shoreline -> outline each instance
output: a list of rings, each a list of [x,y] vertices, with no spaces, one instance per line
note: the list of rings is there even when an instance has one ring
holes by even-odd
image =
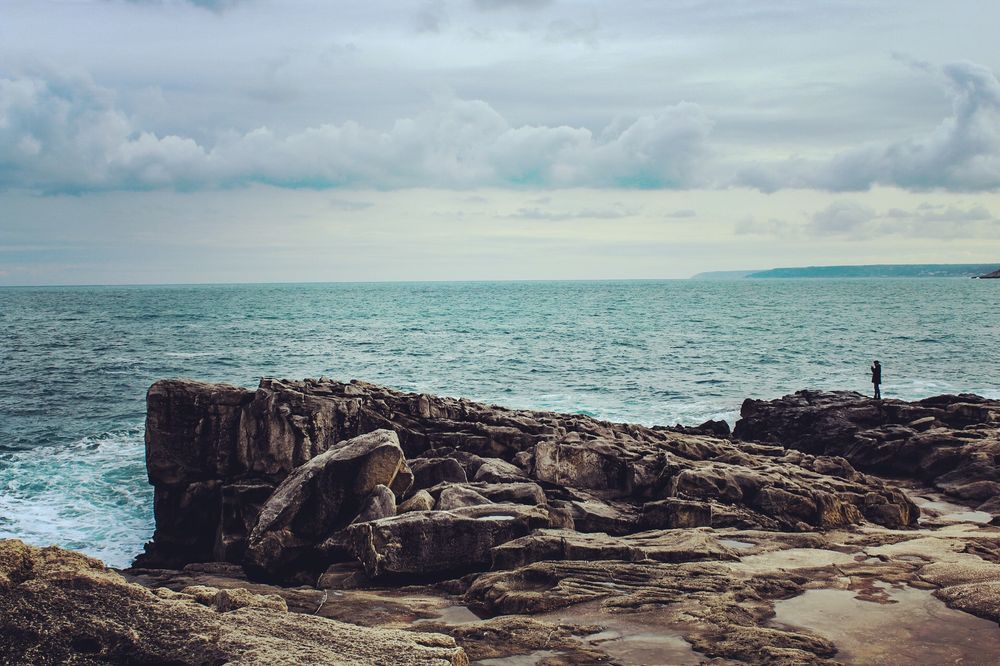
[[[149,391],[146,433],[148,472],[156,490],[157,533],[134,567],[106,574],[61,549],[32,550],[0,542],[35,563],[34,576],[46,579],[60,600],[39,610],[53,626],[111,594],[133,597],[158,624],[129,629],[156,643],[168,627],[194,623],[226,637],[239,625],[247,640],[241,647],[222,640],[211,646],[237,664],[256,641],[283,641],[300,631],[310,632],[309,650],[331,650],[353,631],[368,631],[365,654],[352,653],[353,663],[477,663],[489,666],[550,659],[565,663],[645,663],[668,656],[672,663],[830,663],[844,655],[859,661],[888,658],[887,645],[904,640],[899,631],[923,627],[929,638],[909,638],[924,657],[976,659],[960,641],[932,640],[934,622],[944,622],[953,635],[975,635],[984,654],[1000,641],[1000,484],[991,485],[996,468],[977,464],[982,452],[999,450],[1000,403],[975,396],[939,396],[916,402],[880,401],[847,392],[802,391],[773,401],[745,400],[736,428],[713,421],[694,427],[622,425],[579,415],[500,408],[461,399],[403,393],[370,384],[265,379],[256,390],[184,381],[158,381]],[[54,654],[124,659],[118,630],[102,628],[101,613],[83,620],[87,640],[42,632],[9,649],[27,650],[46,641]],[[837,608],[866,621],[810,624],[811,613]],[[207,647],[185,639],[154,654],[180,660]],[[0,581],[0,603],[24,609],[30,594]],[[416,651],[381,648],[380,639],[434,644],[427,662]],[[40,557],[59,562],[59,578],[49,579]],[[302,648],[282,644],[292,664]],[[877,626],[881,635],[865,635],[865,625]]]

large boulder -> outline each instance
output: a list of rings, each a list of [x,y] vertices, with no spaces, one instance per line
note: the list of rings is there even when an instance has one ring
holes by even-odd
[[[488,568],[491,562],[491,551],[495,546],[526,535],[536,528],[549,526],[548,513],[537,508],[511,504],[486,504],[448,511],[409,512],[395,517],[353,525],[348,530],[354,554],[363,564],[368,575],[373,578],[388,576],[432,576],[446,573],[450,576]]]
[[[580,444],[549,441],[536,444],[534,451],[534,477],[540,481],[586,489],[619,491],[624,492],[628,487],[627,452],[618,446],[604,442],[595,441]]]
[[[314,547],[353,520],[362,512],[390,512],[385,505],[380,509],[371,507],[373,492],[375,504],[396,506],[389,491],[406,465],[396,434],[388,430],[377,431],[351,439],[313,458],[292,472],[277,488],[261,509],[259,520],[250,535],[246,562],[251,573],[262,577],[279,578],[304,572],[321,572],[328,564]]]

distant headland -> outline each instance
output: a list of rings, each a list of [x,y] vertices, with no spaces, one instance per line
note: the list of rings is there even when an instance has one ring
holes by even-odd
[[[819,266],[777,268],[758,271],[715,271],[699,273],[691,278],[699,280],[724,280],[754,278],[915,278],[938,277],[1000,278],[1000,271],[995,264],[878,264],[870,265]]]

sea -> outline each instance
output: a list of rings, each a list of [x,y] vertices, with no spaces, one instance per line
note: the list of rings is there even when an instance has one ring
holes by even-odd
[[[0,537],[81,550],[118,567],[127,566],[153,532],[152,492],[145,475],[143,433],[145,391],[156,379],[182,377],[254,387],[261,377],[362,379],[405,390],[463,397],[506,406],[585,414],[603,419],[654,424],[697,424],[709,419],[735,421],[744,398],[773,398],[804,388],[871,391],[868,368],[876,357],[883,363],[883,396],[910,399],[967,391],[1000,399],[1000,281],[925,278],[921,279],[826,279],[211,285],[0,288]]]

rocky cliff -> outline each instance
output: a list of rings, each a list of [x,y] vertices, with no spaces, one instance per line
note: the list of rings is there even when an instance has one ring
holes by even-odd
[[[495,567],[497,545],[529,537],[542,549],[538,530],[560,530],[560,543],[576,543],[580,533],[627,535],[648,530],[703,526],[803,531],[856,524],[866,520],[889,527],[914,525],[919,512],[904,494],[858,472],[843,458],[733,441],[686,428],[655,428],[603,422],[584,416],[510,410],[458,399],[403,393],[361,382],[263,380],[256,390],[184,381],[159,381],[149,390],[146,440],[149,477],[155,488],[156,533],[137,565],[175,567],[202,560],[240,563],[260,579],[311,581],[334,564],[360,562],[369,577],[452,575]],[[718,433],[718,424],[706,424],[705,430]]]
[[[1000,401],[991,401],[975,395],[939,396],[911,403],[898,400],[874,400],[853,392],[802,391],[773,401],[746,400],[734,433],[739,438],[772,443],[813,455],[842,456],[859,470],[899,478],[916,479],[932,485],[946,494],[980,504],[983,511],[1000,512]]]

